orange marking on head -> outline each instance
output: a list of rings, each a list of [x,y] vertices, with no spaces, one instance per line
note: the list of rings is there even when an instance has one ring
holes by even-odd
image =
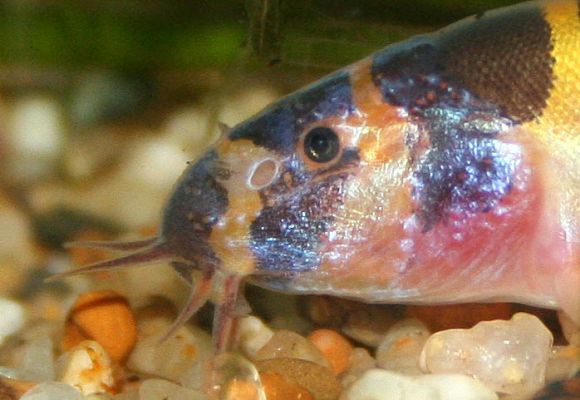
[[[379,89],[375,85],[372,79],[371,69],[373,58],[372,56],[362,60],[353,66],[350,72],[350,79],[352,91],[353,101],[360,113],[367,115],[372,113],[372,112],[376,107],[385,104]]]
[[[255,145],[250,140],[241,140],[233,141],[226,139],[219,144],[216,150],[221,163],[230,170],[231,174],[227,180],[222,183],[228,191],[228,207],[227,211],[213,228],[209,240],[211,247],[222,262],[223,269],[237,275],[249,275],[254,271],[256,264],[253,254],[250,248],[250,225],[262,209],[262,203],[258,192],[252,185],[252,180],[256,164],[268,159],[275,163],[275,157],[265,149]]]

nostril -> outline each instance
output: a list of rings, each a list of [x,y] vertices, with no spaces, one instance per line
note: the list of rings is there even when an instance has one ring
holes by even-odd
[[[276,160],[269,158],[260,161],[256,163],[251,167],[247,183],[250,188],[254,190],[259,190],[264,188],[271,184],[274,180],[278,174],[279,168],[278,162]]]

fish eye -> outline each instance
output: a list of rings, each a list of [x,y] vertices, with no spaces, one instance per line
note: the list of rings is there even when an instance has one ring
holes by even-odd
[[[329,162],[337,156],[339,152],[339,137],[333,129],[326,127],[315,127],[306,134],[304,141],[304,150],[307,156],[312,160],[319,163]]]

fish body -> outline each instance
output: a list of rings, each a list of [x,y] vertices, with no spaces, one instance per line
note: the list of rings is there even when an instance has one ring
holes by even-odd
[[[563,310],[578,322],[580,318],[580,2],[570,0],[530,2],[468,18],[439,31],[390,46],[276,102],[257,115],[235,127],[184,172],[164,210],[160,233],[156,238],[128,244],[106,243],[100,246],[137,252],[80,270],[100,270],[166,258],[194,287],[188,307],[177,323],[181,323],[204,303],[213,289],[218,292],[217,347],[223,349],[239,295],[237,291],[242,280],[283,292],[335,295],[377,303],[437,304],[479,301],[510,301]]]

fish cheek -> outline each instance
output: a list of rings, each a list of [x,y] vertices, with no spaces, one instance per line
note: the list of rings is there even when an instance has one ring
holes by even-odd
[[[281,288],[291,284],[290,278],[298,274],[315,270],[319,267],[324,256],[321,251],[323,238],[332,227],[337,209],[342,206],[342,191],[348,174],[336,173],[317,180],[304,173],[286,171],[278,184],[261,193],[265,206],[252,224],[250,230],[251,234],[250,245],[257,263],[256,279],[258,283],[268,287]]]

